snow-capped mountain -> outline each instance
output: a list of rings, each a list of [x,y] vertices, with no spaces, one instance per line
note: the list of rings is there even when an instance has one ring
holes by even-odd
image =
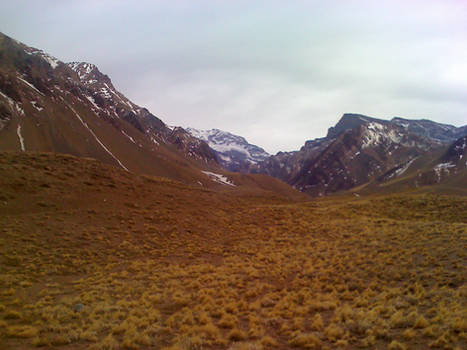
[[[393,167],[411,160],[435,146],[433,142],[405,132],[403,128],[372,120],[352,129],[347,130],[338,135],[315,159],[308,160],[293,180],[293,185],[302,190],[318,195],[322,195],[341,190],[345,190],[358,186],[378,177]]]
[[[391,121],[379,119],[357,114],[344,114],[337,124],[329,129],[326,137],[308,141],[298,152],[281,152],[251,167],[252,172],[265,173],[279,178],[300,190],[313,195],[324,195],[338,191],[348,189],[365,184],[376,179],[380,181],[392,180],[403,175],[409,167],[419,166],[416,160],[425,155],[432,160],[446,145],[455,140],[454,136],[467,132],[466,127],[458,128],[425,120],[405,123],[405,119],[396,118]],[[423,132],[420,125],[424,125]]]
[[[232,171],[247,171],[251,165],[265,160],[270,156],[265,150],[255,145],[248,143],[245,138],[228,132],[217,129],[205,130],[200,130],[192,128],[185,129],[193,136],[207,142],[211,149],[215,151],[218,157],[219,163],[225,168]]]

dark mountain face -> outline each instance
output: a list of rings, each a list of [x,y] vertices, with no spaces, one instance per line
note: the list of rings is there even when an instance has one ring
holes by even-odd
[[[467,125],[462,127],[456,127],[451,125],[438,123],[428,120],[423,119],[419,120],[410,120],[397,117],[391,120],[392,123],[396,124],[405,128],[410,132],[420,136],[428,138],[441,143],[446,143],[453,142],[457,139],[467,134]]]
[[[463,136],[452,143],[441,147],[436,150],[426,152],[417,157],[390,170],[381,178],[376,181],[379,186],[383,186],[397,190],[397,188],[417,188],[421,186],[430,186],[434,185],[443,186],[451,192],[455,193],[459,190],[467,188],[467,136]],[[388,182],[390,186],[386,185]]]
[[[280,152],[275,155],[270,157],[263,161],[253,165],[250,167],[250,171],[254,173],[264,173],[280,179],[290,184],[292,184],[298,173],[300,173],[305,163],[317,158],[321,153],[334,139],[323,138],[307,141],[304,146],[298,151],[288,152]]]
[[[332,143],[315,158],[306,162],[299,173],[292,179],[292,183],[296,188],[314,195],[323,195],[342,190],[346,190],[365,183],[378,176],[397,165],[418,156],[433,146],[433,142],[422,139],[415,135],[405,133],[403,129],[387,123],[382,124],[373,121],[342,132]]]
[[[427,184],[439,183],[447,180],[456,179],[461,180],[464,187],[467,186],[467,135],[462,137],[461,137],[451,144],[436,161],[433,167],[427,171],[423,172],[420,180]]]
[[[455,167],[463,168],[467,167],[467,134],[466,136],[461,137],[451,144],[443,155],[440,159],[440,161],[446,164],[448,163],[457,166]]]
[[[358,114],[344,114],[337,124],[330,128],[326,137],[309,141],[298,151],[285,153],[280,152],[251,168],[251,172],[265,173],[279,178],[304,192],[319,196],[359,186],[376,179],[384,181],[400,175],[420,156],[428,154],[434,150],[441,149],[457,135],[463,133],[466,127],[458,128],[429,121],[411,121],[407,123],[401,118],[397,118],[390,121],[373,118]]]
[[[384,125],[389,122],[384,120],[374,118],[359,114],[345,113],[341,118],[335,126],[328,129],[328,133],[326,137],[329,138],[334,138],[346,131],[352,129],[356,128],[360,126],[371,122],[375,122]]]
[[[158,118],[147,110],[135,104],[115,89],[109,77],[103,73],[93,64],[81,62],[64,63],[38,49],[31,48],[8,37],[0,34],[0,150],[50,151],[92,157],[124,168],[131,171],[167,176],[179,179],[193,178],[190,173],[199,173],[200,178],[204,177],[199,170],[193,170],[207,165],[218,167],[216,155],[205,142],[194,137],[181,128],[169,128]]]

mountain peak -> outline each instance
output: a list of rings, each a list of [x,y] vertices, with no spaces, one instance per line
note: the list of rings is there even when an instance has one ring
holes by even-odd
[[[86,62],[74,61],[72,62],[67,63],[67,64],[70,68],[76,72],[83,70],[88,74],[93,70],[96,69],[98,70],[97,66],[94,64]]]
[[[39,57],[46,62],[53,69],[57,68],[62,62],[55,57],[42,50],[29,46],[14,39],[0,32],[0,40],[1,50],[3,55],[2,59],[4,64],[9,59],[18,63],[18,61],[22,61],[24,67],[24,61],[27,61],[28,56],[32,56]],[[25,57],[24,52],[26,55]]]
[[[109,77],[101,72],[95,64],[84,62],[71,62],[67,64],[73,71],[77,73],[80,80],[83,84],[88,85],[100,82],[108,84],[111,84],[111,81]]]
[[[216,156],[205,143],[193,138],[182,129],[172,133],[162,121],[148,111],[129,100],[113,86],[109,77],[101,72],[96,65],[86,62],[73,62],[65,64],[41,50],[30,47],[4,35],[0,36],[0,148],[27,151],[51,151],[92,157],[128,170],[168,176],[181,180],[190,178],[184,174],[189,167],[198,180],[206,177],[198,171],[209,166],[218,167]]]
[[[334,127],[330,127],[328,130],[327,138],[335,138],[340,134],[346,131],[346,130],[353,129],[361,125],[373,122],[384,124],[388,123],[388,121],[383,120],[375,118],[360,114],[350,113],[345,113]]]
[[[248,169],[251,164],[255,164],[266,159],[269,155],[265,150],[255,145],[250,144],[245,138],[228,132],[217,129],[204,130],[200,130],[192,128],[185,129],[193,136],[207,142],[210,147],[216,152],[221,164],[226,168],[232,171],[244,171]]]

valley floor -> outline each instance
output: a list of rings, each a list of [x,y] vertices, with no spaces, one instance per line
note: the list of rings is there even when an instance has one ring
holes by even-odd
[[[38,347],[49,349],[170,349],[174,350],[217,349],[405,349],[465,349],[467,345],[467,199],[463,197],[422,194],[407,194],[367,197],[336,197],[304,202],[290,202],[274,196],[198,189],[165,179],[133,175],[94,161],[65,156],[2,153],[0,160],[0,349],[26,349]]]

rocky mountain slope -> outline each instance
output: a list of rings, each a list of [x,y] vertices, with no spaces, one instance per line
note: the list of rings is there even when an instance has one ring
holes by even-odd
[[[460,127],[456,127],[452,125],[438,123],[433,121],[424,119],[418,120],[412,120],[396,117],[390,121],[405,128],[410,132],[418,135],[424,137],[437,141],[441,143],[448,143],[452,142],[461,137],[467,134],[467,125]]]
[[[0,33],[0,151],[54,152],[93,158],[131,172],[162,176],[181,181],[194,186],[233,189],[245,188],[249,191],[269,191],[279,196],[305,198],[299,193],[280,181],[263,175],[239,174],[226,172],[219,164],[217,153],[211,149],[205,141],[195,137],[180,127],[170,127],[145,108],[133,103],[114,87],[110,78],[104,74],[93,64],[82,62],[65,63],[40,50],[25,45]]]
[[[435,154],[439,154],[460,135],[467,133],[467,127],[456,127],[425,120],[407,120],[400,118],[395,118],[391,121],[378,119],[358,114],[344,114],[337,124],[329,129],[326,137],[306,142],[300,150],[295,152],[279,153],[250,168],[252,172],[266,173],[279,178],[300,190],[316,196],[324,195],[361,186],[377,179],[381,182],[400,176],[411,166],[418,164],[415,160],[421,157],[425,160],[423,164],[436,162]]]
[[[245,172],[252,165],[265,160],[270,156],[265,150],[255,145],[248,143],[244,137],[238,136],[228,132],[217,129],[205,130],[200,130],[192,128],[185,129],[193,136],[207,142],[210,148],[214,150],[218,157],[219,163],[225,168],[231,171]]]
[[[0,112],[1,128],[0,149],[7,150],[50,151],[93,157],[129,170],[146,172],[183,178],[181,169],[174,169],[175,164],[191,167],[200,163],[217,165],[216,156],[204,142],[191,136],[181,128],[169,128],[159,119],[146,109],[136,105],[115,89],[109,77],[101,73],[94,64],[75,62],[66,64],[41,51],[22,44],[6,36],[0,35]]]
[[[55,152],[94,158],[129,171],[164,176],[198,186],[229,186],[243,183],[283,191],[281,185],[264,176],[253,178],[225,172],[220,166],[232,171],[270,175],[283,181],[306,193],[320,196],[372,183],[403,179],[417,169],[419,179],[414,184],[445,182],[465,171],[465,162],[454,160],[465,155],[455,153],[467,132],[467,126],[459,128],[426,120],[409,120],[398,117],[388,121],[357,114],[345,114],[334,127],[330,128],[326,137],[308,141],[298,152],[282,152],[270,157],[262,148],[250,144],[242,137],[215,129],[204,131],[168,126],[148,110],[130,101],[113,86],[112,81],[93,64],[82,62],[64,63],[42,51],[22,44],[4,35],[0,35],[0,150]]]
[[[467,136],[464,136],[452,143],[426,152],[415,158],[400,164],[378,177],[358,188],[358,192],[362,194],[366,194],[378,192],[391,193],[398,191],[411,190],[419,191],[428,189],[433,192],[453,194],[458,195],[463,194],[467,194],[467,164],[466,160],[467,152]]]

